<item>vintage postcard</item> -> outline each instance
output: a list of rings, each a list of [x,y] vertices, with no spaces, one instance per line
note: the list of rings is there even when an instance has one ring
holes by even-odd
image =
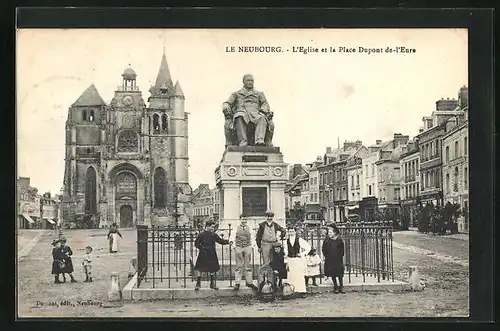
[[[17,317],[42,317],[465,317],[469,316],[469,234],[468,39],[467,29],[18,29],[17,34],[16,73],[17,127]]]

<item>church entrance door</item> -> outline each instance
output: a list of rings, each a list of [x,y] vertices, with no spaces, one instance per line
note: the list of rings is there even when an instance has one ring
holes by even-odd
[[[133,210],[131,206],[129,205],[125,205],[120,208],[120,228],[126,228],[133,227]]]

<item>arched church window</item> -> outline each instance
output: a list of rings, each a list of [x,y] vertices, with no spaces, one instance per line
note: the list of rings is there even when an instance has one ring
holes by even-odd
[[[118,152],[138,152],[138,143],[139,145],[138,137],[137,133],[131,130],[125,130],[120,133],[118,140],[117,148]]]
[[[162,116],[162,129],[164,132],[168,132],[168,123],[167,116],[168,115],[164,114]]]
[[[96,172],[93,167],[89,167],[86,172],[85,181],[85,210],[86,214],[96,214],[97,210],[97,205],[96,203],[97,199],[96,194],[97,196],[96,188],[97,184],[96,183]]]
[[[116,180],[116,199],[120,199],[124,198],[135,199],[137,194],[137,189],[136,176],[129,172],[122,172],[117,175]]]
[[[167,187],[166,174],[163,168],[157,167],[154,173],[154,208],[165,208],[166,206]]]
[[[153,117],[153,131],[156,133],[158,133],[160,129],[159,122],[159,116],[158,114],[154,114]]]
[[[89,121],[92,121],[90,122],[94,121],[94,116],[95,118],[94,110],[90,110]]]

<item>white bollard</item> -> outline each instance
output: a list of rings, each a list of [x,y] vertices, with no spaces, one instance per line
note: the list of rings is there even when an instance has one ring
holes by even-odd
[[[137,264],[137,258],[132,258],[129,263],[128,278],[130,279],[136,274]]]
[[[417,267],[415,266],[410,266],[409,269],[409,282],[412,290],[415,291],[420,291],[424,288],[423,287],[421,283],[420,275]]]
[[[108,301],[112,302],[113,301],[119,301],[121,298],[120,284],[119,280],[119,276],[118,272],[113,272],[111,273],[110,282],[110,286],[108,292]]]

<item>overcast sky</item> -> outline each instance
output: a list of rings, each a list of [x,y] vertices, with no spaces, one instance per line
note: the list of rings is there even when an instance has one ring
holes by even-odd
[[[280,147],[287,163],[308,163],[324,153],[326,146],[336,147],[338,141],[361,139],[366,146],[378,139],[390,139],[394,132],[416,136],[422,118],[434,111],[436,99],[456,97],[460,87],[467,84],[467,31],[460,29],[403,29],[369,30],[365,29],[257,30],[124,30],[55,30],[17,30],[17,133],[18,175],[31,177],[31,185],[44,192],[58,193],[63,181],[65,122],[69,107],[90,84],[94,83],[103,99],[109,103],[117,86],[121,84],[121,74],[129,63],[138,74],[137,81],[146,101],[151,82],[155,81],[164,48],[174,82],[179,81],[186,96],[185,107],[190,114],[189,131],[190,182],[193,188],[202,183],[214,184],[214,170],[221,158],[224,146],[222,104],[232,92],[240,88],[242,76],[246,73],[254,74],[256,89],[264,92],[275,115],[274,144]],[[318,53],[292,53],[292,46],[327,48],[331,46],[382,48],[401,46],[417,49],[414,54]],[[282,46],[283,53],[226,53],[225,46]]]

